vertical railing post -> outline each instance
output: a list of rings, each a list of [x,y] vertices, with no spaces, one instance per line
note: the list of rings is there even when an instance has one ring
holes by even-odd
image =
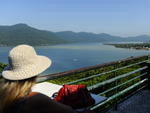
[[[118,102],[117,97],[115,101],[117,101],[115,103],[114,110],[117,111],[118,109]],[[116,70],[118,67],[118,63],[120,62],[116,63],[114,66]],[[115,78],[117,76],[117,72],[115,70],[114,75],[115,73]],[[116,80],[115,82],[115,86],[119,85],[118,84]],[[115,93],[119,92],[118,91],[118,89],[116,87]]]
[[[148,82],[147,82],[149,90],[150,88],[150,61],[146,62],[145,64],[148,68],[146,70],[147,73],[146,78],[148,78]],[[150,60],[150,56],[148,54],[148,60]]]

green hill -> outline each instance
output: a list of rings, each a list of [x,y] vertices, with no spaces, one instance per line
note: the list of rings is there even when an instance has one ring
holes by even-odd
[[[60,37],[61,39],[66,40],[70,42],[102,42],[117,41],[122,41],[123,39],[121,37],[109,35],[110,34],[102,33],[98,34],[86,32],[78,32],[78,33],[70,31],[64,31],[60,32],[56,32],[56,35]]]
[[[88,32],[78,32],[68,31],[54,32],[43,30],[39,30],[35,28],[29,26],[25,24],[15,24],[17,25],[7,26],[0,26],[0,46],[14,46],[20,44],[27,44],[35,46],[50,45],[58,44],[71,43],[80,43],[99,42],[119,42],[123,42],[128,41],[126,42],[132,41],[149,42],[150,40],[150,36],[146,35],[142,35],[133,37],[124,37],[115,36],[104,33],[97,34]]]
[[[67,42],[61,39],[57,36],[56,37],[55,33],[49,31],[39,30],[31,27],[25,24],[15,24],[17,25],[9,26],[0,26],[0,45],[8,46],[12,46],[20,44],[27,44],[35,46],[48,45],[64,43],[65,43]]]

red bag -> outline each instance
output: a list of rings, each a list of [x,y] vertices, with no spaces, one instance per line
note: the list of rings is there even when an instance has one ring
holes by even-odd
[[[75,109],[84,108],[82,107],[87,107],[95,103],[95,101],[91,96],[85,85],[63,85],[63,86],[58,93],[58,95],[53,99],[55,100],[62,103],[70,106]]]

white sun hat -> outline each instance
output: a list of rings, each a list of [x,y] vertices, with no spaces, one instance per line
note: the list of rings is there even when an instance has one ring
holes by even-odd
[[[2,77],[9,80],[22,80],[36,76],[44,71],[51,65],[51,61],[48,57],[37,55],[36,52],[32,46],[26,45],[19,45],[15,47],[9,52],[8,61],[9,61],[9,65],[4,69],[2,73]]]

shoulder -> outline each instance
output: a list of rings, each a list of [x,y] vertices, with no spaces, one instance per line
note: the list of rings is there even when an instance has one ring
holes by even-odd
[[[73,109],[68,106],[65,105],[54,101],[47,96],[46,96],[42,94],[38,93],[38,94],[28,97],[27,101],[26,102],[26,109],[30,111],[28,111],[28,112],[32,112],[30,110],[32,110],[33,113],[43,113],[41,112],[48,113],[52,112],[55,113],[65,113],[63,112],[68,113],[75,113]]]

